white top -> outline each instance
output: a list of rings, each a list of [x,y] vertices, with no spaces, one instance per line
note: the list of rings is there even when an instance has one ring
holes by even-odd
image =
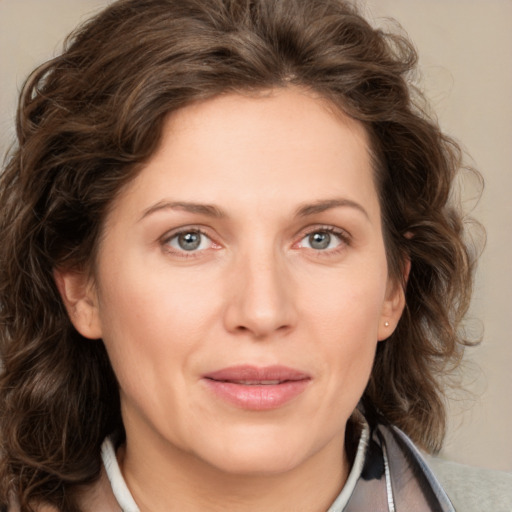
[[[102,445],[101,454],[106,473],[116,500],[123,512],[140,512],[138,507],[125,482],[116,457],[115,448],[111,438],[107,438]],[[342,512],[348,501],[363,470],[369,438],[369,428],[365,421],[361,426],[362,428],[354,461],[347,480],[342,490],[327,512]]]

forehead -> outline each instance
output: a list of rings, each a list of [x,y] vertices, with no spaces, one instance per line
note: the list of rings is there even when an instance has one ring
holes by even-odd
[[[342,196],[378,209],[367,132],[362,124],[348,117],[325,100],[304,91],[295,89],[278,89],[254,95],[229,94],[193,104],[171,114],[165,122],[159,146],[130,186],[132,198],[147,203],[163,199],[166,194],[177,200],[221,204],[229,200],[234,207],[237,200],[263,207],[297,208],[295,203]],[[132,193],[137,190],[137,199]]]
[[[315,151],[317,158],[321,151],[332,150],[337,146],[340,152],[346,150],[346,142],[354,143],[358,146],[369,148],[369,138],[364,125],[345,114],[341,109],[325,98],[314,92],[295,87],[288,87],[243,94],[237,93],[226,94],[192,104],[171,114],[168,118],[164,129],[161,150],[163,144],[168,144],[171,138],[178,139],[182,142],[196,142],[202,134],[207,136],[200,139],[202,143],[208,141],[213,145],[235,136],[239,148],[247,153],[251,147],[257,149],[265,146],[269,151],[278,144],[283,144],[283,150],[294,146],[304,151],[308,150]]]

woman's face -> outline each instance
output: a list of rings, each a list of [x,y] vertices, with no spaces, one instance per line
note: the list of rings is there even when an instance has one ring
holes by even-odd
[[[298,90],[286,89],[259,96],[227,95],[182,109],[168,118],[159,149],[117,199],[107,218],[99,250],[94,283],[83,286],[71,275],[61,276],[61,288],[75,325],[87,338],[102,337],[119,382],[128,453],[131,446],[137,446],[149,457],[176,453],[230,473],[273,473],[286,471],[333,452],[341,458],[345,426],[368,381],[377,343],[391,334],[403,307],[403,294],[388,278],[379,204],[373,178],[366,134],[361,124],[328,110],[326,103]]]

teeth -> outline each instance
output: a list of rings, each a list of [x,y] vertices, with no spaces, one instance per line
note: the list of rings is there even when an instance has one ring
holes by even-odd
[[[244,385],[276,385],[280,384],[281,380],[265,380],[261,381],[249,380],[242,380],[238,381],[233,381],[234,383]]]

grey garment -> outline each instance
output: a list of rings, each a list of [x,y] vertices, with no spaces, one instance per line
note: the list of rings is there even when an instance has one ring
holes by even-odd
[[[352,470],[346,484],[327,512],[512,512],[512,474],[489,471],[447,462],[431,457],[423,457],[407,436],[393,426],[376,423],[371,428],[365,417],[357,410],[351,421],[352,442],[356,449]],[[138,508],[133,499],[120,471],[115,452],[115,443],[108,438],[102,446],[102,456],[105,470],[94,492],[84,496],[84,512],[138,512]]]
[[[487,512],[512,512],[512,508],[506,496],[512,492],[512,475],[471,468],[427,457],[427,462],[406,435],[395,427],[378,423],[371,429],[363,415],[356,411],[351,422],[353,436],[357,449],[349,477],[342,491],[327,512]],[[118,467],[113,440],[107,439],[102,448],[102,453],[109,492],[102,493],[101,508],[97,505],[92,509],[85,507],[86,511],[135,512],[139,510],[126,485]],[[106,494],[111,494],[108,507]]]
[[[374,424],[372,428],[360,411],[356,411],[351,419],[347,444],[357,447],[350,474],[340,494],[329,508],[329,512],[455,512],[448,498],[416,448],[406,435],[394,427],[380,423]],[[111,490],[118,504],[112,511],[120,509],[124,512],[140,512],[124,480],[117,462],[115,451],[115,442],[111,439],[106,439],[102,447],[102,456],[106,473],[111,485]]]
[[[450,462],[434,457],[427,457],[427,462],[445,490],[454,505],[456,512],[512,512],[512,473],[488,470]]]
[[[362,473],[347,504],[340,512],[457,512],[449,498],[421,454],[411,441],[402,431],[386,422],[376,411],[372,410],[365,418],[370,424],[371,436]]]

